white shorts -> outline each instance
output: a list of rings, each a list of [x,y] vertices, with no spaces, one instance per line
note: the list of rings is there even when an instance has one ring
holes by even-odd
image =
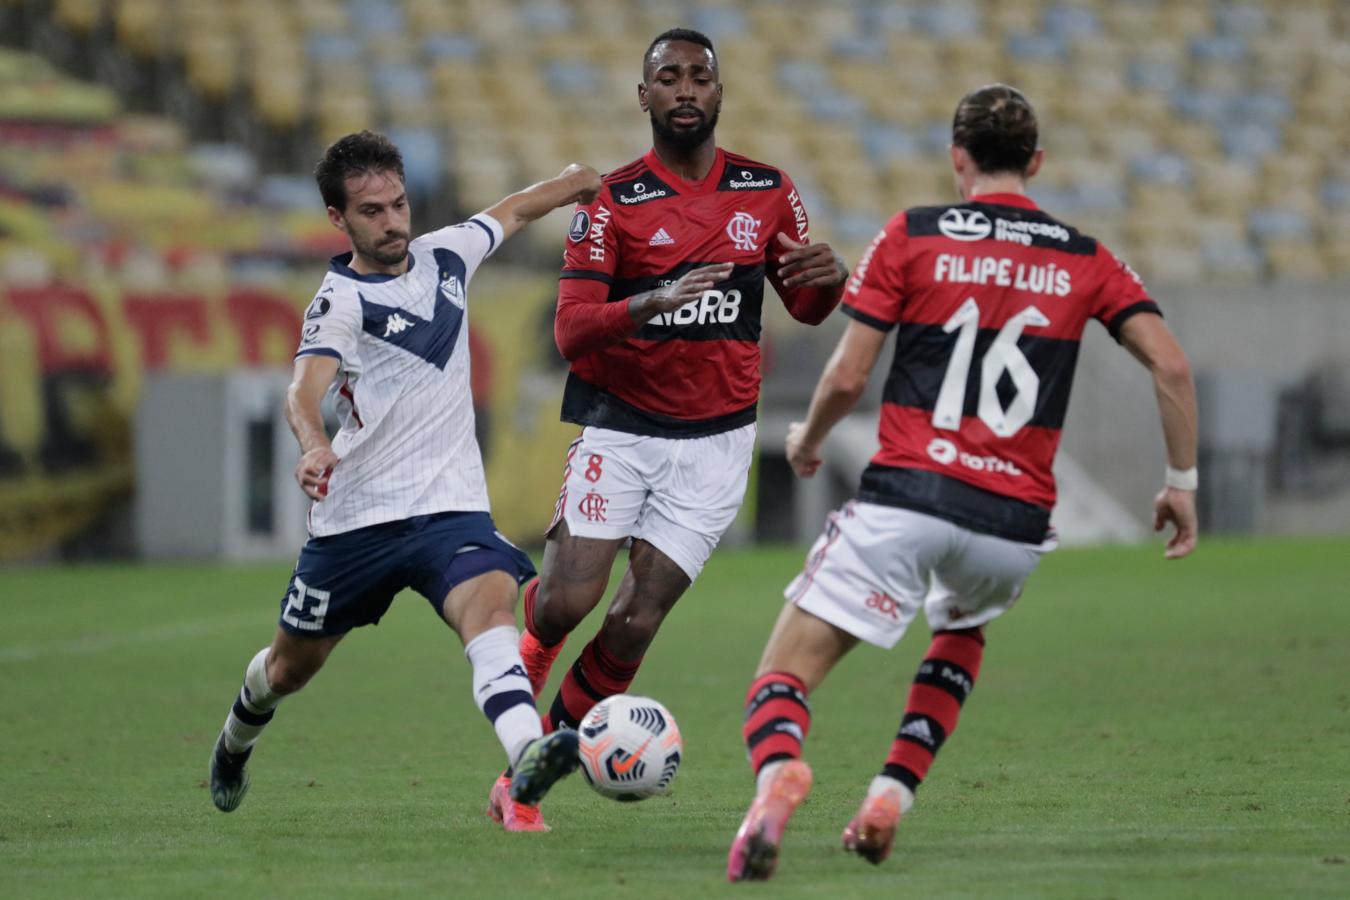
[[[563,484],[549,533],[564,518],[573,536],[607,539],[631,537],[649,542],[678,565],[692,581],[696,579],[724,532],[735,518],[744,498],[757,427],[752,424],[729,431],[700,438],[676,439],[646,436],[587,426],[569,449]]]
[[[974,532],[941,519],[902,508],[852,501],[829,516],[825,532],[812,548],[805,567],[784,592],[796,606],[869,643],[888,649],[898,642],[922,605],[932,630],[960,629],[978,627],[998,617],[1017,600],[1024,584],[1044,554],[1058,545],[1054,534],[1038,546]]]

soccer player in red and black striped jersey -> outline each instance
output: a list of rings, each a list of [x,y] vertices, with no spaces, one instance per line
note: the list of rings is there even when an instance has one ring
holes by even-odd
[[[811,773],[799,756],[811,721],[806,697],[858,640],[892,648],[922,607],[933,631],[933,641],[916,675],[896,739],[843,838],[845,848],[876,864],[888,855],[898,822],[947,737],[978,675],[985,641],[982,628],[1014,603],[1042,554],[1057,544],[1049,523],[1056,492],[1052,469],[1084,327],[1094,318],[1148,368],[1154,379],[1169,463],[1154,509],[1154,528],[1175,525],[1165,556],[1183,558],[1196,546],[1196,406],[1188,361],[1138,277],[1101,244],[1042,212],[1026,194],[1026,182],[1042,165],[1035,114],[1021,92],[993,84],[964,97],[955,113],[951,154],[962,203],[905,210],[889,222],[860,261],[847,287],[843,311],[853,319],[820,379],[806,421],[790,426],[787,457],[799,477],[815,475],[826,434],[855,406],[891,329],[898,333],[880,416],[880,450],[864,473],[857,497],[831,516],[802,573],[794,580],[748,695],[744,735],[757,777],[757,793],[730,850],[727,875],[732,881],[770,877],[787,820],[810,788]]]
[[[654,147],[643,157],[606,175],[596,201],[578,206],[568,233],[555,325],[557,344],[570,365],[561,418],[583,427],[570,453],[539,579],[526,588],[523,657],[536,691],[541,690],[565,638],[603,598],[617,551],[631,537],[630,563],[600,630],[583,648],[552,703],[546,727],[574,727],[596,701],[626,691],[663,619],[699,573],[742,503],[754,442],[760,375],[759,336],[766,278],[795,319],[813,325],[825,319],[838,303],[849,273],[828,244],[810,242],[806,209],[786,172],[718,148],[714,135],[723,94],[712,41],[698,32],[678,28],[657,36],[645,54],[638,104],[650,116]]]

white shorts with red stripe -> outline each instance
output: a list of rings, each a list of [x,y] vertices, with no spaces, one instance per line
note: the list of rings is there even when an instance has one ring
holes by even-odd
[[[804,570],[786,587],[785,596],[796,606],[869,643],[888,649],[896,644],[922,606],[932,630],[974,628],[997,618],[1017,600],[1024,584],[1044,554],[1058,546],[1054,534],[1037,546],[974,532],[945,520],[906,509],[852,500],[829,517],[825,531],[812,548]]]
[[[549,532],[564,518],[573,536],[607,539],[630,537],[647,541],[676,563],[694,581],[719,541],[736,516],[744,498],[757,428],[753,424],[705,437],[677,439],[638,435],[588,426],[569,449],[563,484]]]

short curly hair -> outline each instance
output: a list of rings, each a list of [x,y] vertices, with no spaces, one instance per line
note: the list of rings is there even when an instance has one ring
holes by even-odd
[[[401,182],[405,180],[402,156],[397,146],[384,135],[365,130],[358,133],[345,135],[328,146],[314,170],[314,175],[325,205],[343,211],[347,203],[345,180],[353,174],[395,171]]]

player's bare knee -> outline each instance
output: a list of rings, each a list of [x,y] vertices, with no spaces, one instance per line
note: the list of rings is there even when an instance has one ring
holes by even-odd
[[[270,662],[267,673],[269,686],[277,693],[284,696],[298,692],[308,683],[319,667],[309,662],[289,659],[282,657],[274,657]]]
[[[603,584],[598,591],[589,585],[567,584],[560,580],[545,600],[542,580],[540,591],[536,595],[532,621],[536,633],[545,639],[560,640],[572,632],[599,603],[603,596]]]
[[[603,627],[607,647],[622,658],[634,659],[643,655],[654,639],[664,618],[664,610],[635,608],[627,604],[616,604],[606,615]]]

